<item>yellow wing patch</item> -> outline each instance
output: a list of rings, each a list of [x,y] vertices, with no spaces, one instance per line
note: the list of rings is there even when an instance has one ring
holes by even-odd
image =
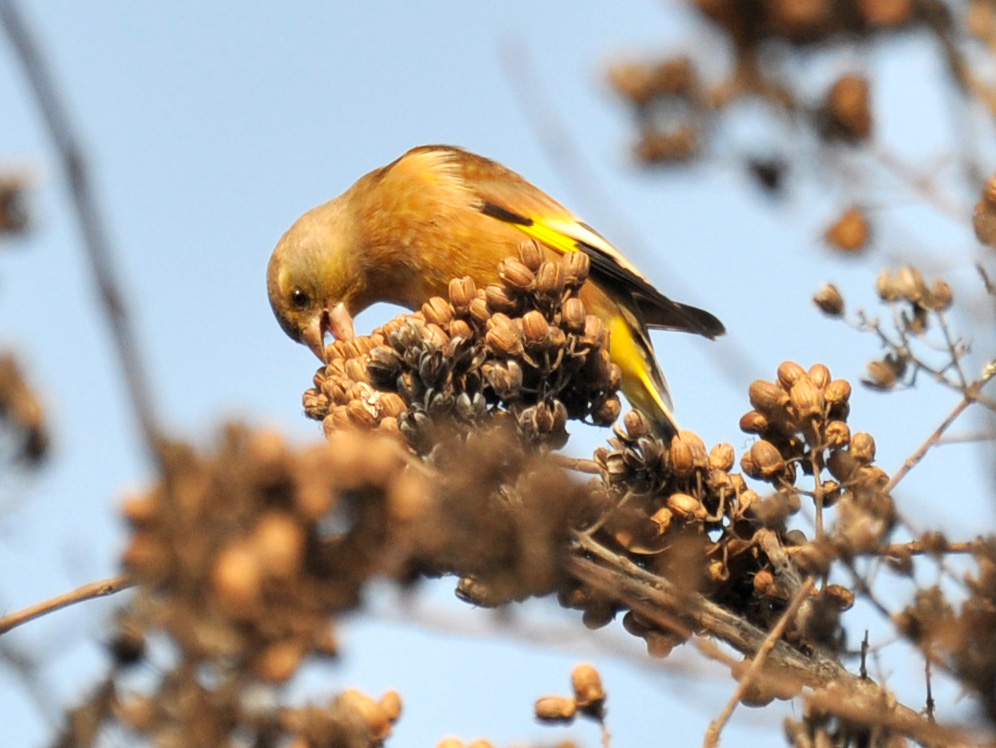
[[[516,224],[514,225],[532,238],[562,254],[578,251],[577,240],[554,227],[539,220],[534,219],[530,225]]]

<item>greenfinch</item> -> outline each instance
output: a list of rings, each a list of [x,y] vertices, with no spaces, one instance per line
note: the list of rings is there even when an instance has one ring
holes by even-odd
[[[516,255],[518,246],[530,237],[546,249],[551,258],[567,252],[584,251],[590,258],[590,277],[579,292],[586,309],[604,322],[610,334],[610,359],[622,369],[621,389],[633,406],[646,413],[658,434],[669,436],[677,431],[666,381],[656,361],[647,328],[689,331],[711,339],[725,332],[723,325],[711,313],[673,301],[662,294],[609,242],[556,201],[512,171],[494,161],[454,147],[437,145],[416,147],[393,162],[362,177],[342,195],[305,213],[280,239],[268,264],[267,281],[270,304],[284,332],[323,358],[326,332],[338,338],[352,337],[352,317],[375,302],[390,302],[414,309],[433,296],[446,296],[450,279],[469,275],[479,287],[498,280],[498,264],[506,257]]]

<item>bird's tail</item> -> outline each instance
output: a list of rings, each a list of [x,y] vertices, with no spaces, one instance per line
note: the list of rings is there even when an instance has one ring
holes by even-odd
[[[610,346],[611,359],[622,369],[622,391],[631,404],[646,416],[655,435],[668,443],[678,432],[679,428],[672,413],[672,403],[666,380],[657,363],[648,337],[632,326],[626,319],[619,317],[610,326],[611,341]]]

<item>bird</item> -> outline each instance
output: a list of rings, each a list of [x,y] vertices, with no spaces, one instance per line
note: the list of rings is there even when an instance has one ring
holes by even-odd
[[[306,345],[323,361],[327,332],[338,339],[353,337],[352,317],[374,303],[389,302],[415,310],[433,296],[446,296],[450,279],[469,275],[479,287],[498,280],[498,265],[528,239],[539,243],[551,259],[570,252],[585,252],[590,260],[590,275],[579,293],[588,313],[597,315],[609,330],[609,358],[621,368],[621,389],[631,404],[646,415],[656,434],[668,439],[678,433],[668,386],[656,358],[648,330],[656,328],[692,332],[713,340],[726,330],[712,313],[672,300],[660,292],[616,247],[570,211],[515,172],[490,159],[451,145],[426,145],[413,148],[394,161],[363,176],[339,196],[304,213],[279,239],[267,267],[268,299],[281,328],[294,340]]]

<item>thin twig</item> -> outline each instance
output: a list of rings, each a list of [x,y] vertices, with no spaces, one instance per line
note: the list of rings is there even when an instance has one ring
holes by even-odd
[[[112,333],[131,399],[131,403],[143,434],[149,453],[161,463],[161,434],[155,414],[148,381],[120,288],[116,280],[109,243],[99,205],[88,172],[85,158],[67,112],[39,46],[24,22],[15,0],[0,0],[0,21],[22,65],[59,155],[79,221],[95,285]]]
[[[996,375],[996,367],[987,367],[980,379],[964,388],[964,394],[963,398],[920,447],[908,458],[897,472],[893,475],[888,484],[884,487],[883,492],[888,493],[904,478],[906,474],[922,460],[931,447],[938,443],[941,437],[964,410],[970,405],[980,401],[980,391],[985,384]]]
[[[704,748],[714,748],[718,745],[721,732],[746,692],[755,682],[776,642],[780,640],[789,623],[793,621],[800,607],[812,590],[814,585],[813,577],[809,577],[797,591],[790,603],[765,639],[750,665],[742,675],[732,696],[717,719],[711,722],[706,732],[703,744]]]
[[[883,489],[882,493],[889,493],[924,457],[931,447],[935,445],[943,434],[966,408],[973,402],[969,398],[963,398],[942,422],[916,451],[908,458]]]
[[[135,584],[134,580],[126,575],[119,575],[110,578],[86,584],[73,590],[56,596],[0,618],[0,635],[5,633],[23,624],[47,614],[82,601],[107,596],[131,587]]]

